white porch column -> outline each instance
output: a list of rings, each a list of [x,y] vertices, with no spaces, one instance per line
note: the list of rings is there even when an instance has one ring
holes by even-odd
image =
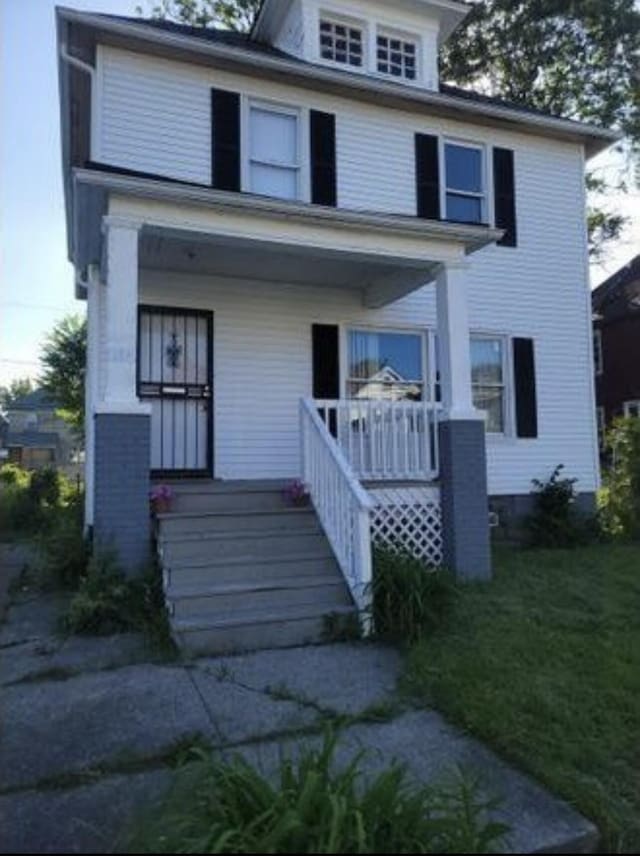
[[[150,548],[149,493],[150,471],[150,406],[139,402],[136,386],[138,291],[138,243],[140,223],[123,218],[108,216],[103,220],[105,245],[103,256],[106,260],[105,285],[98,285],[98,400],[94,409],[93,442],[94,451],[93,484],[93,522],[94,542],[99,549],[114,550],[122,568],[131,574],[148,562]]]
[[[471,379],[470,336],[467,285],[469,266],[462,262],[443,265],[437,276],[437,324],[440,367],[440,382],[444,412],[439,425],[440,445],[440,479],[444,558],[445,563],[460,579],[488,579],[491,574],[484,416],[473,406]]]

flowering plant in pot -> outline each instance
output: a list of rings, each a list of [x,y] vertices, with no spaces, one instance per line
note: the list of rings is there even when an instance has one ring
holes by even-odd
[[[156,514],[169,512],[173,496],[173,490],[167,485],[155,485],[151,490],[149,495],[150,501],[151,511]]]
[[[304,506],[309,504],[310,497],[308,488],[300,479],[296,479],[287,485],[284,489],[283,494],[285,499],[289,504],[299,506]]]

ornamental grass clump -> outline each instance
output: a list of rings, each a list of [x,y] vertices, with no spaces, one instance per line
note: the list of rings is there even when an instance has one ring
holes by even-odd
[[[273,775],[263,775],[241,757],[230,760],[214,760],[207,749],[194,749],[178,772],[175,785],[166,803],[145,819],[127,852],[172,853],[493,853],[507,828],[488,819],[493,804],[479,799],[476,786],[461,778],[449,789],[438,789],[410,784],[402,767],[395,765],[368,779],[364,776],[363,753],[341,767],[336,756],[337,734],[327,731],[320,749],[302,748],[294,759],[283,757]]]

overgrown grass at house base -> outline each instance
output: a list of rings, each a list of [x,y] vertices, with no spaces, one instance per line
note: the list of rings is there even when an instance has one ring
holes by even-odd
[[[635,852],[640,848],[640,546],[598,545],[570,550],[502,551],[496,555],[494,582],[460,587],[453,604],[451,620],[410,652],[405,688],[414,696],[435,707],[570,802],[600,826],[605,850]]]
[[[494,852],[507,828],[487,819],[491,805],[479,799],[476,785],[460,778],[448,788],[427,788],[409,784],[401,767],[391,767],[370,780],[363,780],[362,756],[357,756],[340,768],[335,757],[337,735],[328,731],[320,749],[302,749],[295,759],[283,757],[274,776],[264,775],[239,756],[231,761],[214,760],[208,750],[196,749],[178,773],[175,786],[166,803],[142,820],[126,852],[171,853],[479,853]]]

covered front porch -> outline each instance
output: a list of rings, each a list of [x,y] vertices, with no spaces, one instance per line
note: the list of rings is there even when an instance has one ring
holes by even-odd
[[[148,536],[147,497],[151,471],[185,476],[190,468],[187,440],[181,438],[182,467],[154,466],[154,456],[164,455],[167,416],[158,420],[158,401],[170,400],[170,419],[186,427],[188,407],[206,415],[193,456],[200,474],[215,478],[298,477],[303,480],[342,570],[359,597],[370,573],[372,491],[404,485],[439,487],[442,522],[443,560],[463,576],[486,576],[489,571],[483,420],[471,400],[466,256],[500,236],[486,227],[420,221],[414,218],[335,210],[107,174],[77,173],[87,216],[99,227],[99,264],[95,247],[87,247],[87,278],[80,283],[89,301],[87,518],[98,542],[113,542],[130,567],[144,556]],[[381,314],[430,281],[434,284],[439,361],[438,398],[425,392],[385,377],[353,389],[341,374],[324,369],[333,359],[344,364],[344,341],[338,337],[333,357],[314,345],[315,328],[328,328],[327,319],[351,319],[355,326],[380,323]],[[192,377],[186,377],[186,358],[165,376],[152,376],[152,346],[143,348],[145,310],[176,318],[184,311],[210,313],[202,330],[211,334]],[[186,357],[189,329],[200,329],[188,323],[161,328],[160,361],[171,362],[167,347]],[[247,364],[264,384],[247,389]],[[255,335],[259,321],[273,330],[268,342]],[[396,329],[424,327],[426,320],[416,316]],[[290,307],[297,309],[297,327],[286,321]]]

